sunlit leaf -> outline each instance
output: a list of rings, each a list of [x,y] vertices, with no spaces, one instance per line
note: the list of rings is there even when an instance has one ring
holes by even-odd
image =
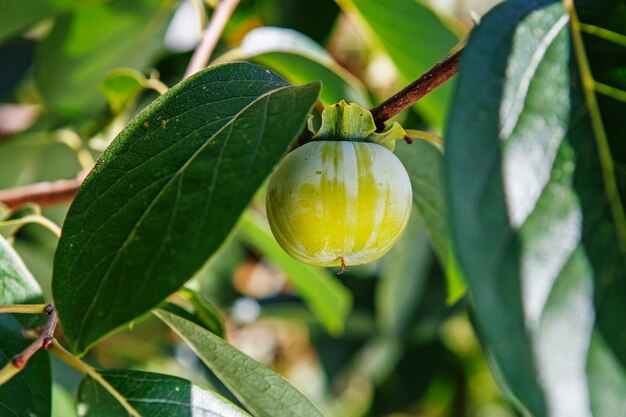
[[[320,99],[326,104],[332,104],[344,100],[367,107],[371,104],[365,88],[359,79],[337,64],[327,51],[317,43],[300,33],[289,29],[270,27],[262,27],[250,31],[243,40],[239,48],[229,52],[221,59],[247,59],[269,67],[283,76],[292,83],[299,84],[317,80],[322,81],[323,87]]]
[[[151,417],[249,417],[248,413],[240,409],[219,395],[207,389],[194,384],[184,379],[168,375],[126,370],[108,370],[101,373],[105,380],[111,384],[142,416]],[[128,413],[111,394],[107,391],[97,382],[88,376],[81,381],[78,392],[77,401],[78,417],[127,417]]]
[[[315,405],[278,374],[247,356],[217,336],[186,320],[162,310],[158,310],[154,313],[176,332],[196,353],[215,374],[249,410],[256,417],[323,417]]]
[[[446,138],[446,163],[452,232],[459,265],[469,283],[477,319],[484,341],[509,389],[534,416],[568,415],[591,416],[599,390],[590,390],[590,376],[606,373],[589,367],[589,349],[594,331],[606,344],[608,357],[623,358],[626,345],[618,318],[626,314],[622,300],[626,283],[623,199],[626,194],[626,178],[610,168],[624,162],[623,121],[624,103],[602,99],[598,109],[580,80],[586,74],[575,37],[569,38],[572,21],[560,1],[507,2],[487,14],[473,35],[462,58],[457,89]],[[606,52],[594,55],[592,67],[607,69],[618,65]],[[619,383],[601,392],[605,401],[609,396],[615,405],[626,394]],[[593,3],[606,12],[610,5]],[[623,361],[616,374],[625,372]],[[598,120],[605,125],[598,130]]]
[[[69,211],[55,258],[53,292],[65,334],[74,351],[83,352],[99,338],[150,310],[192,277],[221,245],[261,183],[301,130],[319,92],[318,83],[295,87],[265,68],[254,64],[238,63],[212,67],[180,83],[137,116],[105,152],[81,187]]]

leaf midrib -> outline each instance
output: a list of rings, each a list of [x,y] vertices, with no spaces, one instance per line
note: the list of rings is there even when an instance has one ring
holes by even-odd
[[[572,40],[576,57],[578,64],[585,101],[588,109],[602,171],[603,182],[611,213],[612,221],[614,225],[619,248],[622,256],[626,256],[626,214],[619,193],[612,154],[593,86],[594,81],[581,33],[580,22],[572,0],[561,0],[570,17]]]
[[[191,155],[191,157],[173,174],[171,179],[167,181],[157,195],[153,198],[151,202],[129,233],[111,263],[102,277],[93,298],[81,320],[81,322],[74,346],[75,347],[82,338],[83,333],[87,320],[90,316],[105,282],[108,281],[110,272],[118,260],[120,255],[124,251],[139,227],[143,222],[145,218],[159,199],[175,178],[177,178],[213,140],[216,137],[223,131],[228,128],[245,112],[259,101],[264,98],[283,90],[289,89],[295,87],[287,85],[267,92],[259,96],[239,111],[223,126],[219,129]]]

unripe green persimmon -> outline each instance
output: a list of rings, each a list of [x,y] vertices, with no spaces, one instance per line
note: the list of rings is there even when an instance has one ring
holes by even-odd
[[[345,141],[313,141],[288,154],[279,164],[269,182],[267,194],[267,214],[271,228],[279,244],[293,257],[305,263],[318,266],[356,265],[374,261],[387,252],[400,237],[407,224],[412,206],[412,194],[410,181],[404,166],[392,152],[383,146],[374,143]]]

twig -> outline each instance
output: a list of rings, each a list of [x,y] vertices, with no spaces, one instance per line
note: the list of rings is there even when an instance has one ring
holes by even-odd
[[[0,228],[7,226],[16,226],[13,230],[10,235],[15,235],[20,228],[28,224],[38,224],[42,226],[52,233],[59,239],[61,235],[61,228],[55,223],[49,219],[41,215],[30,215],[17,219],[0,221]]]
[[[25,314],[39,314],[44,313],[44,309],[49,305],[47,304],[9,304],[7,305],[0,305],[0,313]]]
[[[185,73],[183,78],[187,78],[204,68],[207,64],[227,23],[238,4],[240,0],[222,0],[218,5],[213,13],[200,43],[194,52]]]
[[[377,106],[370,110],[372,114],[377,127],[380,130],[384,129],[384,123],[416,102],[444,83],[456,74],[459,61],[463,50],[462,48],[442,60],[429,70],[403,89]]]
[[[117,400],[126,410],[132,417],[142,417],[140,413],[132,406],[126,398],[97,372],[97,370],[79,359],[63,348],[56,339],[52,339],[51,350],[52,353],[64,362],[90,377],[97,382]]]
[[[29,346],[20,353],[13,357],[11,361],[2,369],[0,371],[0,385],[3,384],[24,368],[31,357],[41,348],[48,349],[51,347],[54,333],[58,320],[56,312],[54,308],[50,303],[44,307],[42,312],[48,316],[48,320],[43,330],[36,340],[32,342]]]
[[[43,182],[6,190],[0,190],[0,203],[4,204],[9,208],[15,208],[25,203],[30,202],[35,203],[41,206],[48,206],[63,203],[69,201],[73,198],[85,177],[85,173],[81,172],[76,178],[67,180],[59,180],[51,182]]]

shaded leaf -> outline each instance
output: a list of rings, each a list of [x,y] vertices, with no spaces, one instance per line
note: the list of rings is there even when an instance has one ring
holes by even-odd
[[[584,72],[575,36],[570,38],[570,17],[559,1],[506,2],[485,16],[464,52],[446,140],[446,162],[452,234],[460,268],[468,280],[484,344],[492,355],[508,388],[534,416],[570,415],[591,416],[600,400],[610,408],[626,395],[619,383],[602,390],[591,389],[592,378],[606,374],[606,369],[593,369],[591,363],[601,363],[600,354],[588,356],[594,329],[610,349],[603,352],[604,358],[619,358],[626,349],[626,339],[617,318],[626,315],[623,300],[625,292],[624,241],[621,237],[626,180],[616,173],[607,176],[607,167],[624,159],[623,124],[617,114],[624,114],[624,103],[603,101],[600,107],[606,138],[598,132],[593,102],[580,79]],[[616,67],[617,62],[607,53],[595,56],[597,64]],[[606,193],[606,184],[616,184],[618,195]]]
[[[199,294],[192,290],[185,288],[175,294],[171,302],[166,302],[159,308],[182,317],[202,327],[223,338],[225,337],[225,325],[222,317],[217,309]]]
[[[146,86],[147,81],[144,75],[140,72],[131,68],[117,68],[107,73],[100,83],[99,88],[100,92],[105,96],[113,113],[118,114],[125,110],[129,103],[135,101]]]
[[[69,342],[75,352],[81,353],[101,337],[154,307],[194,275],[222,243],[259,186],[299,132],[319,93],[319,83],[294,88],[270,71],[255,64],[238,63],[212,67],[180,83],[138,115],[105,152],[83,184],[72,204],[64,225],[54,263],[53,292],[59,315]]]
[[[322,417],[320,411],[304,396],[279,375],[244,354],[220,338],[192,323],[162,310],[158,310],[154,313],[176,332],[196,353],[215,374],[251,412],[256,417]]]
[[[420,76],[448,54],[457,42],[457,38],[429,8],[414,0],[336,0],[342,9],[350,16],[363,23],[369,35],[389,56],[396,65],[402,77],[403,84],[407,84]],[[416,107],[424,118],[438,128],[443,127],[452,91],[451,84],[447,83],[417,103]]]
[[[207,389],[194,384],[184,379],[168,375],[126,370],[107,370],[99,373],[143,416],[150,417],[249,417],[248,413],[240,409],[221,396]],[[127,417],[128,413],[108,391],[104,390],[98,382],[87,376],[80,383],[77,398],[78,417]]]
[[[155,57],[161,46],[167,26],[175,4],[176,0],[139,0],[133,1],[115,0],[85,6],[59,18],[50,34],[43,40],[38,49],[35,66],[35,79],[49,110],[63,117],[74,118],[93,115],[104,107],[104,101],[98,90],[99,83],[111,69],[121,66],[144,70]]]
[[[416,214],[413,213],[402,237],[384,257],[380,277],[380,282],[377,288],[376,297],[376,309],[381,328],[396,336],[402,336],[411,326],[422,297],[432,264],[433,256],[424,230],[417,219]]]
[[[273,236],[266,222],[261,224],[261,220],[250,214],[246,214],[242,217],[240,233],[245,241],[253,245],[267,260],[286,273],[289,282],[328,331],[332,334],[337,334],[343,332],[345,321],[352,309],[352,296],[350,292],[338,279],[325,269],[308,266],[294,259],[283,250]]]
[[[449,302],[454,302],[464,294],[465,290],[464,280],[461,273],[455,269],[455,259],[451,249],[451,243],[448,228],[448,210],[445,199],[444,157],[441,149],[429,142],[422,140],[416,140],[409,145],[399,141],[395,152],[406,168],[412,185],[413,194],[414,212],[427,232],[434,250],[442,266],[446,271]]]
[[[46,351],[39,351],[29,360],[27,367],[3,385],[0,389],[0,415],[7,415],[49,417],[51,412],[51,381],[49,357]],[[12,247],[0,235],[0,305],[9,304],[23,304],[42,303],[41,291],[37,283]],[[27,328],[40,324],[39,317],[22,315],[0,314],[0,368],[4,367],[14,356],[26,348],[32,341],[23,337],[22,332],[23,327]]]

